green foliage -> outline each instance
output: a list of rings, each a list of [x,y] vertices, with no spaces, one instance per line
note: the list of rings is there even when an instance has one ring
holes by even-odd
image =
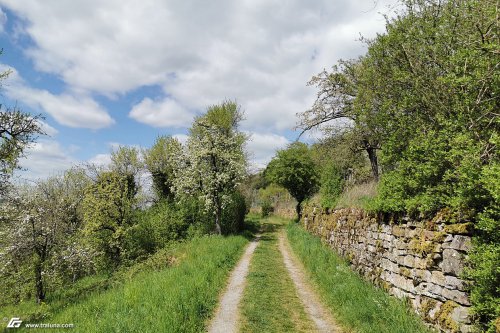
[[[306,144],[297,142],[291,144],[285,149],[278,151],[276,155],[267,166],[265,173],[269,180],[287,189],[292,196],[298,201],[297,212],[300,219],[300,205],[302,201],[312,196],[317,191],[319,178],[310,150]]]
[[[290,195],[289,194],[286,189],[276,184],[272,183],[267,186],[263,188],[260,188],[258,192],[259,201],[263,202],[264,201],[269,201],[274,206],[277,202],[286,197]]]
[[[269,200],[263,200],[261,203],[261,215],[262,217],[266,217],[270,215],[274,212],[274,208],[272,204]]]
[[[260,203],[259,202],[259,191],[269,185],[262,172],[252,174],[248,174],[239,186],[238,189],[245,197],[246,203],[249,208],[253,208],[257,207]]]
[[[3,236],[0,245],[1,252],[0,259],[0,275],[1,285],[14,287],[5,293],[4,302],[9,303],[18,303],[33,297],[38,302],[44,301],[46,294],[51,292],[62,283],[74,279],[91,272],[93,262],[84,249],[76,244],[78,237],[78,231],[82,223],[81,202],[83,198],[83,190],[88,184],[87,179],[79,169],[68,170],[64,175],[49,178],[33,186],[17,187],[8,199],[0,204]],[[74,265],[79,266],[76,270]]]
[[[374,287],[371,283],[366,281],[350,268],[348,264],[317,238],[309,234],[298,225],[290,224],[287,229],[287,235],[292,248],[299,259],[304,265],[312,281],[316,286],[326,304],[330,307],[336,318],[342,326],[357,332],[428,332],[422,322],[408,305],[401,301],[392,297],[381,289]]]
[[[290,200],[290,195],[286,189],[276,184],[270,182],[266,187],[258,189],[258,201],[261,207],[261,214],[263,218],[273,213],[277,206],[285,202]]]
[[[359,147],[356,138],[357,134],[353,128],[338,130],[332,130],[327,132],[328,135],[319,142],[314,144],[312,147],[313,158],[319,169],[330,168],[335,165],[343,175],[346,182],[345,186],[367,182],[372,179],[369,160]]]
[[[139,192],[140,188],[139,178],[143,168],[143,163],[140,158],[139,151],[136,147],[120,146],[111,152],[111,160],[110,167],[111,171],[123,178],[127,180],[127,190],[130,196],[135,196]]]
[[[142,170],[143,164],[140,158],[139,154],[139,150],[135,147],[124,146],[120,146],[116,150],[111,151],[111,162],[110,166],[111,170],[122,176],[129,175],[135,176]]]
[[[165,201],[161,201],[144,211],[135,211],[134,224],[126,230],[124,242],[125,255],[128,260],[133,260],[150,255],[163,248],[173,241],[179,240],[185,238],[190,223],[183,217],[183,211],[179,208],[177,204]]]
[[[17,107],[13,108],[6,108],[0,104],[0,194],[4,195],[9,184],[9,179],[13,172],[19,167],[18,162],[26,147],[35,141],[38,135],[44,134],[39,121],[41,116],[33,116],[18,109]],[[8,71],[0,74],[0,80],[2,80],[8,75]]]
[[[500,77],[498,69],[498,50],[500,43],[498,24],[498,2],[492,1],[407,1],[405,13],[388,22],[386,33],[369,42],[368,54],[361,60],[362,69],[358,84],[359,89],[353,106],[360,111],[376,109],[376,114],[368,115],[382,131],[382,166],[385,171],[379,187],[379,196],[374,207],[379,210],[431,215],[441,209],[448,208],[463,219],[473,220],[477,231],[474,253],[471,257],[472,301],[482,329],[494,330],[494,322],[498,316],[498,257],[499,231],[498,181],[500,177],[498,148],[500,127],[498,112],[500,89]]]
[[[498,158],[492,138],[498,132],[499,120],[494,111],[498,106],[498,90],[500,77],[493,69],[499,60],[491,48],[498,44],[498,30],[491,26],[496,19],[496,1],[481,2],[472,0],[461,2],[449,1],[440,5],[436,2],[408,2],[407,13],[389,22],[386,33],[369,42],[368,54],[362,59],[362,73],[355,105],[360,110],[371,110],[371,105],[378,104],[377,113],[369,117],[382,129],[383,145],[383,167],[388,170],[380,187],[383,210],[406,210],[425,213],[431,213],[447,206],[457,211],[473,210],[479,212],[492,201],[480,183],[481,168],[490,161]]]
[[[248,212],[248,208],[244,196],[240,192],[236,191],[230,195],[230,200],[228,204],[223,208],[221,218],[221,228],[223,234],[231,234],[239,232],[243,229],[244,224],[245,216]]]
[[[181,155],[182,147],[180,143],[177,139],[167,136],[159,136],[156,140],[153,146],[144,152],[144,158],[148,171],[152,174],[153,182],[153,188],[159,200],[164,199],[171,201],[174,199],[174,194],[172,190],[174,174],[176,167],[176,161],[179,155]]]
[[[110,264],[115,267],[120,264],[124,249],[124,240],[127,230],[133,222],[133,214],[135,190],[134,184],[130,182],[130,177],[118,174],[115,172],[104,172],[99,175],[98,181],[87,188],[83,202],[85,226],[84,230],[89,242],[105,255],[106,262],[104,263],[105,267]]]
[[[20,110],[16,107],[12,108],[6,108],[0,104],[0,196],[4,196],[7,192],[10,178],[15,170],[19,168],[19,158],[22,157],[25,150],[31,143],[35,142],[38,135],[45,134],[42,129],[40,121],[41,115],[33,116]],[[12,70],[6,70],[0,73],[0,88],[3,82],[11,74]],[[3,52],[3,49],[0,49],[0,56]]]
[[[344,175],[341,169],[336,165],[332,163],[324,167],[321,174],[320,188],[321,200],[321,205],[326,208],[334,208],[340,195],[342,194],[344,187]]]
[[[382,175],[376,199],[369,204],[370,208],[379,211],[408,213],[421,216],[430,216],[443,209],[447,209],[460,219],[474,222],[476,229],[476,254],[471,257],[471,264],[477,271],[469,273],[475,280],[472,290],[474,304],[482,330],[493,329],[493,318],[499,316],[495,309],[498,292],[493,283],[499,280],[483,278],[495,272],[492,265],[497,264],[498,231],[499,227],[498,186],[500,157],[498,153],[500,126],[499,108],[500,102],[500,72],[498,68],[500,41],[498,18],[498,0],[441,1],[437,0],[403,0],[404,10],[387,19],[386,32],[367,42],[368,48],[367,54],[357,60],[339,62],[330,73],[324,72],[310,80],[319,89],[318,97],[312,109],[301,114],[301,128],[307,129],[339,117],[352,119],[352,135],[340,137],[354,147],[366,147],[373,171],[377,170],[373,149],[381,148],[380,157]],[[481,255],[489,260],[480,262]]]
[[[485,330],[488,332],[496,332],[498,319],[500,315],[500,248],[497,243],[484,243],[476,240],[473,251],[470,255],[470,260],[473,264],[473,268],[466,271],[467,276],[474,281],[474,285],[471,291],[471,300],[474,305],[473,312],[477,315],[480,322],[484,323]]]
[[[470,261],[472,265],[466,272],[467,277],[474,281],[473,287],[471,291],[471,299],[474,306],[474,312],[479,317],[479,321],[484,324],[484,328],[490,332],[495,332],[498,327],[498,318],[500,318],[500,210],[500,164],[496,163],[483,168],[481,179],[484,187],[494,199],[493,204],[480,213],[477,220],[476,228],[479,235],[474,241],[474,247],[470,257]]]

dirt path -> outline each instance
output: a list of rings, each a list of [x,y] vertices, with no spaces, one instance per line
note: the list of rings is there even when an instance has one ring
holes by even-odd
[[[340,332],[342,331],[332,318],[328,310],[324,307],[315,293],[310,287],[304,274],[304,269],[299,261],[292,254],[287,241],[282,231],[279,235],[279,248],[282,254],[285,265],[295,285],[298,294],[305,308],[305,310],[315,324],[319,332]]]
[[[260,235],[256,239],[249,244],[238,264],[230,276],[228,285],[220,301],[214,317],[209,326],[208,333],[225,333],[236,332],[238,328],[239,318],[239,304],[244,290],[246,277],[248,273],[251,258],[258,244]]]

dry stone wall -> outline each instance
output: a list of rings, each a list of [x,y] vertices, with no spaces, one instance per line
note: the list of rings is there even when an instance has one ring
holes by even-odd
[[[470,303],[467,291],[467,282],[461,277],[468,252],[471,248],[470,223],[448,223],[445,214],[438,214],[434,219],[426,221],[416,221],[403,216],[397,220],[371,215],[357,209],[342,209],[331,212],[321,210],[315,207],[306,207],[302,221],[306,229],[322,238],[337,252],[350,261],[353,268],[366,278],[399,298],[407,298],[415,310],[427,322],[443,332],[470,332],[472,328],[470,318]]]

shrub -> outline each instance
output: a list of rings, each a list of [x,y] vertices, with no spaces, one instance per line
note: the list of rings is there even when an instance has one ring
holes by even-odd
[[[474,282],[471,291],[471,300],[473,304],[473,310],[482,325],[482,329],[492,332],[498,331],[500,323],[500,222],[500,176],[500,163],[493,163],[489,166],[484,168],[481,178],[484,187],[491,195],[494,198],[493,203],[477,216],[476,230],[478,234],[474,241],[474,247],[470,257],[471,266],[466,271],[466,276]]]
[[[261,215],[262,217],[266,217],[273,213],[274,212],[274,208],[270,201],[271,200],[263,200],[261,204]]]
[[[322,207],[327,208],[331,208],[335,207],[336,203],[344,188],[344,183],[345,183],[342,171],[338,166],[332,163],[328,163],[324,168],[321,174],[321,185],[320,189],[321,199],[321,203]]]
[[[239,192],[234,192],[230,194],[231,198],[230,202],[227,206],[223,208],[221,219],[221,226],[223,234],[228,234],[235,233],[242,230],[244,223],[245,216],[248,212],[248,211],[244,196]]]
[[[169,242],[185,238],[190,221],[185,216],[185,210],[179,209],[178,205],[166,201],[162,201],[143,211],[137,211],[135,215],[135,221],[134,225],[127,229],[125,238],[126,240],[125,252],[127,260],[132,260],[149,255],[166,246]]]

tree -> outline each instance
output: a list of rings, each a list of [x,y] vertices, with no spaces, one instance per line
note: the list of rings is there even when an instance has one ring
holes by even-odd
[[[338,106],[338,110],[354,114],[355,129],[360,128],[360,133],[366,133],[366,129],[373,130],[371,138],[376,139],[371,144],[379,142],[381,147],[380,161],[383,172],[378,188],[378,197],[373,206],[380,211],[407,213],[429,217],[441,210],[448,213],[450,220],[474,222],[476,236],[472,264],[475,268],[472,296],[476,317],[483,325],[482,329],[493,331],[499,316],[498,277],[492,277],[500,260],[498,245],[500,225],[497,188],[491,186],[499,176],[500,157],[498,153],[500,126],[499,108],[500,98],[498,0],[404,0],[405,10],[387,20],[386,32],[367,42],[368,50],[366,55],[359,59],[353,82],[355,93],[349,98],[350,90],[341,89],[350,72],[344,67],[320,78],[320,93],[326,96],[348,96],[343,99],[326,100],[326,105]],[[318,115],[318,120],[332,118],[330,113],[320,114],[320,107],[317,112],[310,111],[308,115]]]
[[[243,148],[247,138],[237,127],[244,116],[236,102],[226,101],[218,105],[210,106],[204,115],[196,118],[191,128],[184,159],[178,169],[174,186],[176,192],[180,198],[192,195],[197,196],[204,204],[206,211],[212,214],[214,218],[215,229],[218,234],[222,234],[221,221],[223,209],[231,203],[233,193],[246,174],[246,156]]]
[[[33,116],[20,110],[16,107],[12,108],[6,108],[0,104],[0,197],[5,194],[9,184],[9,180],[15,170],[19,168],[18,162],[24,151],[30,144],[34,142],[39,135],[45,134],[42,129],[39,121],[41,117],[40,115]],[[11,72],[9,69],[0,73],[0,87],[3,80],[7,79]],[[3,53],[3,49],[0,49],[0,55]]]
[[[145,163],[149,172],[151,173],[153,182],[153,187],[156,193],[157,199],[165,199],[168,201],[173,201],[174,197],[174,193],[172,189],[174,182],[174,177],[176,166],[176,160],[182,153],[182,145],[177,139],[169,136],[159,136],[156,140],[153,146],[143,153]]]
[[[360,76],[363,71],[362,57],[360,60],[340,60],[338,65],[333,66],[331,73],[325,70],[312,78],[307,85],[315,85],[319,90],[315,101],[311,109],[298,114],[299,119],[297,128],[302,130],[299,137],[307,131],[315,129],[321,129],[326,133],[339,131],[333,125],[332,121],[339,119],[347,120],[344,126],[350,127],[350,132],[357,134],[350,137],[357,148],[366,151],[371,167],[373,178],[379,180],[379,170],[377,154],[377,150],[381,148],[379,130],[371,119],[378,109],[377,103],[366,104],[362,107],[356,102],[361,86]]]
[[[44,301],[46,294],[46,283],[47,277],[56,263],[57,253],[62,251],[69,246],[69,242],[81,227],[82,220],[81,209],[81,202],[83,198],[83,192],[88,183],[82,172],[76,169],[71,169],[61,176],[53,177],[39,183],[35,186],[21,187],[2,204],[2,220],[7,226],[5,245],[7,262],[6,270],[18,270],[20,266],[31,265],[34,273],[35,297],[38,303]]]
[[[377,117],[371,118],[381,129],[383,144],[381,162],[384,172],[379,187],[378,209],[392,212],[396,211],[431,216],[442,209],[458,221],[473,221],[475,229],[475,247],[470,259],[473,267],[471,299],[475,316],[481,324],[481,331],[494,331],[500,315],[498,277],[500,226],[500,208],[498,204],[498,187],[500,156],[498,152],[500,127],[500,90],[499,59],[500,39],[497,0],[469,0],[459,1],[419,0],[405,2],[405,11],[387,22],[387,33],[379,35],[368,43],[368,53],[363,59],[363,71],[360,77],[363,89],[359,89],[355,104],[362,107],[376,103],[378,107]]]
[[[0,105],[0,195],[4,195],[6,191],[10,178],[14,170],[19,168],[18,162],[24,151],[29,145],[35,141],[38,135],[44,134],[39,122],[40,116],[34,116],[23,112],[17,108],[6,108]]]
[[[140,189],[140,179],[143,169],[144,164],[140,157],[139,150],[135,147],[124,146],[119,146],[116,150],[111,151],[111,158],[110,169],[114,172],[128,180],[128,190],[135,196]]]
[[[96,248],[104,253],[106,258],[112,265],[117,266],[120,264],[124,248],[124,238],[126,229],[132,224],[132,215],[135,202],[135,188],[126,175],[121,175],[116,172],[110,171],[100,173],[96,183],[88,187],[85,192],[85,196],[83,201],[84,217],[85,226],[84,231]]]
[[[285,149],[278,151],[276,155],[267,166],[265,173],[269,180],[287,189],[292,196],[297,200],[296,212],[299,220],[301,219],[301,203],[306,199],[310,197],[317,191],[319,179],[315,164],[312,158],[310,150],[306,144],[298,142],[294,142]]]

